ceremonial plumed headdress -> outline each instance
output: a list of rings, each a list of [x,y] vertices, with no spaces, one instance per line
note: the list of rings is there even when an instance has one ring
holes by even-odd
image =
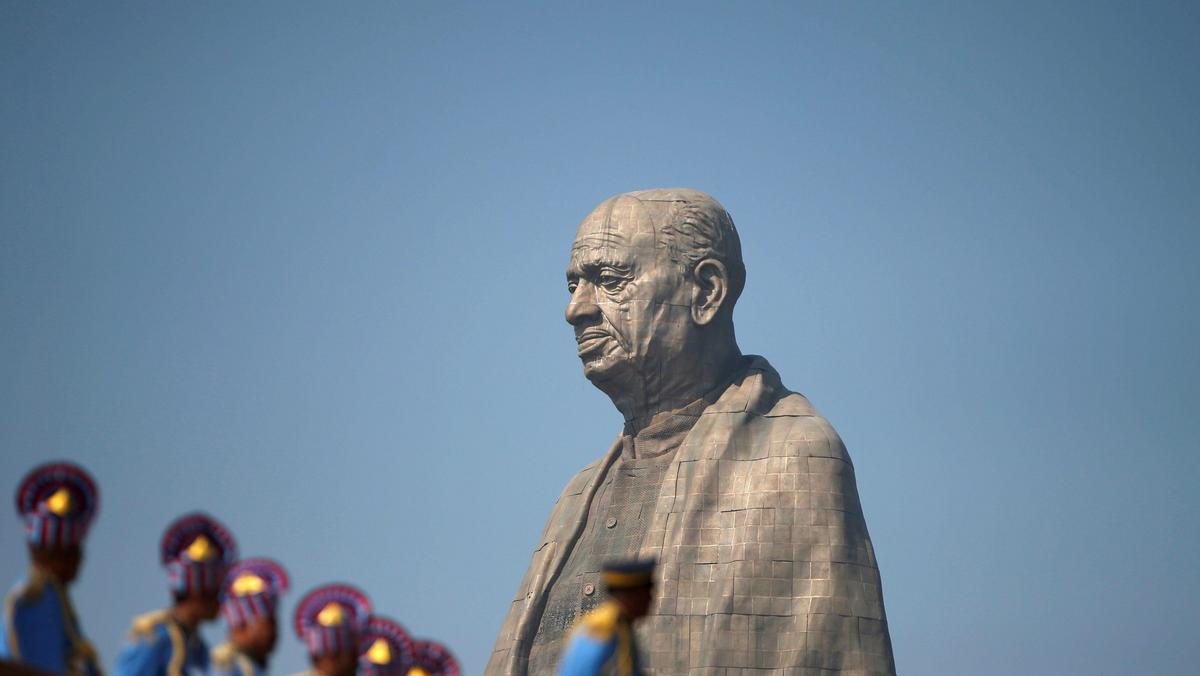
[[[653,579],[656,563],[654,559],[646,560],[628,560],[607,562],[602,566],[601,579],[605,586],[610,590],[634,589],[653,585]]]
[[[387,617],[371,615],[359,641],[359,674],[367,676],[406,676],[413,664],[414,656],[414,646],[412,640],[403,626]]]
[[[299,603],[295,612],[295,628],[298,636],[306,643],[310,656],[317,657],[334,652],[351,651],[357,652],[359,639],[366,627],[371,611],[371,605],[367,597],[357,588],[343,584],[330,584],[311,590]]]
[[[225,526],[208,515],[197,512],[181,517],[171,524],[164,533],[160,547],[162,564],[167,568],[170,586],[173,592],[180,594],[195,592],[210,592],[220,590],[230,566],[236,561],[237,549],[233,536]]]
[[[264,558],[253,558],[240,561],[231,568],[226,576],[222,591],[222,612],[231,627],[238,627],[256,619],[274,617],[279,597],[289,589],[289,579],[286,572],[280,564],[272,560]]]
[[[98,510],[99,494],[93,479],[83,468],[69,462],[55,462],[42,465],[30,471],[19,485],[16,495],[17,513],[24,519],[27,541],[36,547],[59,548],[81,544]]]
[[[460,676],[460,668],[456,659],[446,646],[437,642],[425,640],[415,640],[414,645],[414,667],[409,671],[410,676]]]

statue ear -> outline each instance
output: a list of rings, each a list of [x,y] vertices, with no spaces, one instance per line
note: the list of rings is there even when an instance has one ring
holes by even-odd
[[[729,289],[729,276],[726,268],[722,262],[710,258],[702,260],[696,264],[693,274],[696,283],[693,290],[691,312],[693,321],[700,326],[709,324],[716,318],[728,297]]]

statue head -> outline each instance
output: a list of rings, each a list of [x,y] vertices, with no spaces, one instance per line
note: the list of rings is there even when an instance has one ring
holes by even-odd
[[[687,189],[657,189],[620,194],[604,201],[581,222],[573,245],[567,275],[570,297],[565,318],[573,326],[586,378],[611,397],[628,421],[686,405],[704,394],[735,368],[740,356],[734,335],[732,313],[745,281],[740,242],[731,217],[717,201],[705,193]]]

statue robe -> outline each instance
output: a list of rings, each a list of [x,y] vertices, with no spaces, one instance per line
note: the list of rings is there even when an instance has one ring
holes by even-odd
[[[893,675],[895,670],[878,569],[862,512],[850,459],[837,433],[803,396],[785,389],[774,369],[762,357],[750,357],[746,369],[702,415],[675,454],[659,491],[654,516],[639,556],[659,560],[654,614],[639,622],[637,630],[647,673],[665,675],[722,675],[752,668],[762,673]],[[526,674],[529,651],[550,591],[585,528],[590,502],[621,449],[620,437],[606,455],[571,478],[554,507],[503,624],[485,673],[490,676]]]

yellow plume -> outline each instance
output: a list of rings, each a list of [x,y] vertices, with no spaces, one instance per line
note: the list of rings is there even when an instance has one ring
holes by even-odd
[[[242,597],[261,593],[265,591],[267,586],[265,581],[260,577],[251,573],[245,573],[236,578],[231,587],[231,590],[235,596]]]
[[[205,535],[201,534],[187,547],[186,552],[192,561],[201,562],[206,562],[214,559],[217,555],[216,550],[212,543]]]
[[[367,655],[371,663],[378,665],[383,665],[390,664],[392,660],[392,656],[391,649],[387,641],[382,638],[377,638],[368,651]]]
[[[317,618],[318,623],[325,627],[338,626],[345,622],[345,612],[341,605],[334,602],[328,604],[318,613]]]
[[[74,507],[72,496],[69,490],[64,487],[61,487],[46,500],[46,504],[51,512],[58,516],[66,516],[72,512]]]

